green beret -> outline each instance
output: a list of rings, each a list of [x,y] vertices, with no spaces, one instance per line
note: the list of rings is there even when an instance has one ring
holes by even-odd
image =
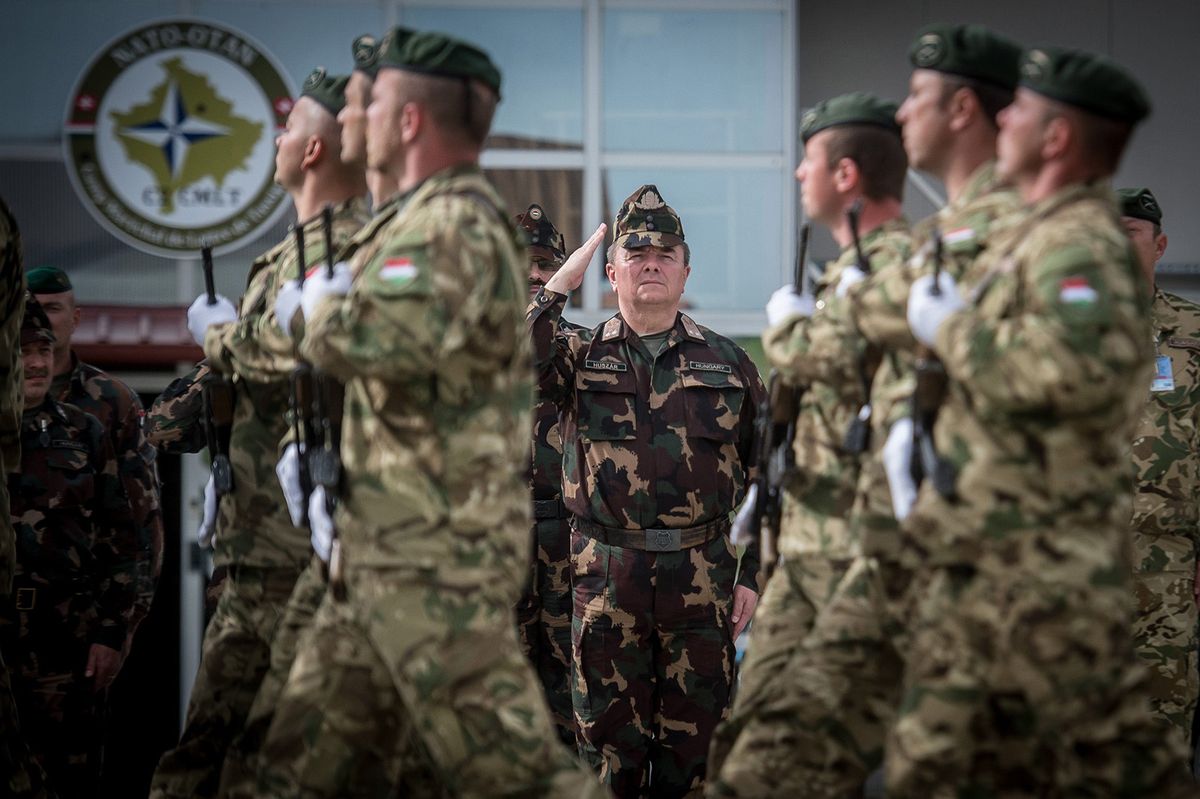
[[[462,79],[474,79],[479,80],[499,95],[501,83],[501,74],[486,52],[471,44],[437,32],[416,32],[396,27],[385,36],[379,47],[378,63],[380,68],[389,67],[424,74]]]
[[[1147,188],[1123,188],[1116,191],[1121,216],[1137,218],[1149,221],[1156,225],[1161,226],[1162,218],[1161,208],[1151,191]]]
[[[530,205],[526,212],[517,216],[515,222],[518,229],[524,236],[528,252],[530,257],[549,261],[560,267],[566,260],[564,237],[556,228],[540,205],[535,203]]]
[[[373,79],[378,71],[379,42],[373,37],[367,33],[356,38],[352,45],[352,55],[354,63],[354,70],[363,72]]]
[[[52,294],[72,291],[73,287],[69,278],[64,271],[55,266],[43,265],[28,271],[26,277],[28,289],[35,294]]]
[[[1149,115],[1151,107],[1144,90],[1125,69],[1103,56],[1082,51],[1051,47],[1039,47],[1026,50],[1022,57],[1020,68],[1020,85],[1047,97],[1109,119],[1135,124]]]
[[[1019,45],[981,25],[970,24],[964,25],[937,24],[924,28],[911,45],[908,57],[915,68],[934,70],[992,84],[1011,91],[1016,87],[1022,49]]]
[[[800,125],[800,134],[803,142],[807,143],[812,136],[825,129],[841,125],[858,124],[879,126],[900,136],[900,127],[894,118],[899,107],[893,102],[885,101],[866,93],[854,92],[829,99],[818,104],[803,115]]]
[[[628,249],[648,246],[669,247],[685,243],[682,221],[676,212],[666,204],[656,186],[652,184],[645,184],[633,192],[622,204],[616,216],[613,229],[614,243]]]
[[[316,67],[309,75],[302,86],[301,97],[308,97],[325,107],[335,118],[345,105],[345,88],[348,81],[348,76],[328,75],[323,67]]]
[[[20,336],[21,344],[25,344],[40,340],[52,343],[56,341],[50,321],[42,306],[31,293],[27,291],[25,297],[25,303]]]

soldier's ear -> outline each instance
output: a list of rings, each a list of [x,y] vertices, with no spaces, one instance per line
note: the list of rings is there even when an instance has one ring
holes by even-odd
[[[1168,241],[1167,235],[1164,233],[1159,233],[1155,238],[1155,260],[1156,262],[1162,258],[1167,247]]]
[[[859,165],[852,159],[848,157],[843,157],[838,162],[834,171],[834,184],[837,191],[843,194],[847,194],[853,191],[858,187],[860,180],[860,174]]]
[[[317,135],[313,133],[306,141],[304,153],[301,163],[301,169],[309,169],[319,162],[324,153],[325,147],[324,141]]]
[[[425,125],[424,109],[416,103],[408,102],[403,105],[400,114],[400,123],[401,140],[405,143],[409,143],[415,140]]]

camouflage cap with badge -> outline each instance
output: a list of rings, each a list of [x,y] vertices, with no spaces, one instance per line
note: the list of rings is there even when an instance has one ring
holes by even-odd
[[[404,28],[392,28],[380,43],[378,54],[378,68],[393,68],[423,74],[467,80],[478,80],[500,96],[501,73],[486,52],[471,44],[438,32],[417,32]]]
[[[557,268],[565,262],[566,258],[564,237],[556,228],[540,205],[534,203],[523,213],[516,216],[514,220],[518,230],[524,237],[530,260],[548,262],[548,268]]]
[[[353,69],[364,73],[373,79],[376,75],[379,67],[378,63],[379,43],[374,36],[366,33],[357,37],[352,44],[352,56],[354,64]]]
[[[822,131],[833,127],[845,125],[871,125],[881,127],[900,136],[900,127],[894,119],[899,106],[894,102],[883,100],[871,94],[860,92],[853,92],[825,100],[807,111],[801,118],[800,131],[802,142],[807,143],[813,136]]]
[[[1018,44],[981,25],[971,24],[936,24],[925,27],[918,35],[910,47],[909,58],[913,66],[920,69],[927,69],[988,83],[1011,91],[1016,86],[1022,49]]]
[[[323,67],[316,67],[306,79],[302,87],[301,96],[310,98],[325,108],[335,117],[341,111],[345,104],[345,89],[349,76],[329,75]]]
[[[1102,56],[1084,51],[1053,47],[1037,47],[1026,50],[1022,55],[1019,85],[1053,100],[1068,104],[1101,117],[1135,125],[1150,114],[1151,106],[1146,93],[1129,72],[1114,62]]]
[[[638,188],[624,201],[615,217],[613,229],[614,244],[629,249],[648,246],[667,247],[682,245],[687,249],[682,222],[677,213],[665,202],[656,186],[652,184],[645,184]]]
[[[29,291],[35,294],[55,294],[68,292],[73,290],[73,286],[67,274],[61,269],[55,266],[41,265],[30,270],[26,274],[26,283]]]
[[[39,341],[54,343],[56,339],[50,320],[41,305],[29,290],[25,296],[25,307],[21,327],[20,340],[21,346]]]
[[[1125,188],[1117,190],[1116,195],[1121,216],[1145,220],[1161,227],[1162,219],[1161,208],[1151,191],[1147,188]]]

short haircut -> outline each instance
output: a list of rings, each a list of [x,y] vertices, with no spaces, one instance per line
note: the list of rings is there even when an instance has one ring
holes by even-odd
[[[1133,125],[1129,122],[1104,117],[1068,104],[1049,99],[1050,108],[1043,120],[1044,124],[1056,117],[1062,117],[1069,120],[1078,135],[1078,140],[1085,157],[1099,168],[1101,176],[1111,176],[1116,172],[1125,149],[1133,133]]]
[[[829,129],[830,135],[827,139],[826,150],[828,165],[832,170],[842,158],[848,158],[857,164],[860,173],[863,193],[871,200],[895,199],[902,200],[908,165],[908,161],[901,139],[896,133],[875,125],[863,124],[846,124]]]
[[[939,106],[945,108],[953,94],[960,89],[967,89],[974,94],[988,120],[994,129],[998,129],[998,115],[1001,110],[1011,104],[1015,94],[1014,90],[963,76],[941,73],[943,88]]]
[[[497,95],[479,81],[415,73],[405,71],[402,87],[404,101],[417,102],[427,110],[436,125],[444,134],[459,138],[476,147],[482,147],[489,133],[498,101]]]

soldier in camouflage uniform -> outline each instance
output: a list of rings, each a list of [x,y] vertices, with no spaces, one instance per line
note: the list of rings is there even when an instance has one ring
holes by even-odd
[[[1137,255],[1142,274],[1153,291],[1152,316],[1156,371],[1133,441],[1133,456],[1137,477],[1132,527],[1134,534],[1134,586],[1139,606],[1134,629],[1138,654],[1149,669],[1152,709],[1187,741],[1191,737],[1200,684],[1197,662],[1197,546],[1200,542],[1200,510],[1195,499],[1200,491],[1200,306],[1155,287],[1154,270],[1167,245],[1160,206],[1148,188],[1118,190],[1122,222]]]
[[[556,404],[547,399],[540,399],[535,408],[530,482],[534,514],[532,571],[527,589],[516,609],[518,630],[523,650],[539,676],[556,729],[566,745],[575,748],[576,732],[571,695],[571,634],[570,529],[562,497],[562,445]],[[565,240],[539,205],[534,204],[515,219],[518,229],[524,231],[530,239],[526,249],[530,260],[529,287],[530,300],[534,299],[546,282],[566,260]],[[565,330],[581,328],[561,320],[560,327]]]
[[[95,796],[102,764],[103,728],[107,690],[118,673],[137,592],[137,556],[139,529],[133,518],[107,432],[95,418],[70,405],[57,402],[50,393],[54,359],[54,337],[50,321],[33,298],[27,297],[20,337],[24,380],[20,473],[8,476],[8,487],[17,553],[12,596],[4,601],[0,618],[0,646],[13,671],[13,687],[21,717],[22,732],[58,794],[73,797]]]
[[[260,796],[595,796],[602,789],[557,741],[536,680],[520,651],[511,615],[528,567],[529,500],[524,478],[529,444],[531,388],[521,313],[527,272],[496,192],[483,177],[477,160],[499,97],[500,74],[483,51],[443,35],[392,30],[383,40],[368,119],[368,160],[398,181],[400,192],[355,239],[345,282],[318,274],[303,286],[303,355],[347,386],[342,431],[343,478],[335,514],[327,590],[312,627],[304,633],[261,754]],[[314,528],[330,522],[319,491],[309,506]]]
[[[541,396],[558,405],[563,446],[563,500],[572,516],[574,703],[581,752],[618,797],[697,795],[703,788],[708,743],[715,725],[727,715],[733,677],[734,639],[749,620],[757,602],[759,562],[756,544],[739,561],[729,537],[730,514],[744,498],[755,464],[754,418],[765,391],[756,368],[742,349],[678,311],[691,264],[681,220],[652,184],[631,193],[618,212],[606,268],[621,312],[593,330],[570,330],[559,323],[568,292],[580,286],[590,256],[603,235],[603,227],[547,283],[528,309]]]
[[[163,526],[154,448],[146,442],[143,430],[144,411],[139,398],[125,383],[92,365],[81,362],[71,349],[71,337],[81,316],[69,277],[57,267],[43,266],[30,270],[27,276],[28,289],[36,296],[50,319],[56,334],[53,394],[58,401],[72,404],[98,419],[109,435],[120,466],[120,475],[140,530],[137,566],[138,595],[123,652],[127,656],[135,630],[150,609],[162,566]]]
[[[781,561],[777,577],[768,585],[750,641],[731,720],[715,735],[709,762],[712,794],[752,785],[726,775],[722,765],[731,757],[730,774],[743,768],[755,772],[752,752],[770,749],[759,740],[760,731],[778,729],[765,715],[786,685],[782,670],[795,656],[857,550],[848,524],[863,455],[846,447],[847,429],[866,401],[863,370],[868,368],[865,341],[851,324],[848,302],[839,287],[856,268],[857,254],[845,212],[855,201],[861,201],[861,246],[873,269],[882,273],[903,263],[910,254],[908,226],[900,213],[906,162],[895,118],[896,105],[859,92],[823,102],[806,115],[800,127],[806,153],[798,171],[806,214],[831,230],[843,250],[816,281],[816,305],[787,286],[775,293],[768,306],[769,327],[763,338],[766,355],[786,383],[805,389],[799,404],[794,448],[796,468],[785,484],[783,520],[779,543]],[[890,352],[884,356],[875,383],[898,372]]]
[[[200,667],[193,687],[184,729],[178,747],[164,754],[153,779],[152,797],[198,797],[215,795],[226,751],[241,728],[269,662],[270,644],[297,577],[312,557],[308,532],[292,525],[274,469],[279,445],[288,427],[289,378],[295,366],[292,344],[273,314],[275,296],[282,282],[297,275],[300,255],[292,235],[253,262],[239,314],[225,298],[210,306],[202,295],[189,310],[189,328],[204,347],[209,369],[233,377],[235,397],[229,456],[233,471],[233,491],[220,499],[214,563],[228,566],[228,576],[215,614],[206,631]],[[304,263],[323,266],[326,253],[320,212],[327,203],[333,206],[333,245],[337,249],[361,227],[366,216],[363,173],[340,162],[340,133],[335,118],[342,105],[346,78],[329,76],[320,67],[310,75],[289,117],[287,130],[277,138],[276,181],[291,194],[305,236]]]
[[[1100,56],[1057,48],[1034,48],[1023,53],[1016,99],[999,116],[997,175],[1013,182],[1026,210],[993,233],[987,248],[963,278],[963,291],[944,273],[935,296],[932,275],[917,279],[910,290],[908,317],[914,337],[937,352],[949,378],[949,392],[936,421],[935,440],[957,475],[950,498],[924,483],[906,526],[926,548],[925,594],[912,624],[900,713],[886,744],[888,796],[966,795],[1139,796],[1189,795],[1183,748],[1148,711],[1146,676],[1133,655],[1128,521],[1131,509],[1129,444],[1154,366],[1148,296],[1104,179],[1114,171],[1133,128],[1150,110],[1143,91],[1123,69]]]

